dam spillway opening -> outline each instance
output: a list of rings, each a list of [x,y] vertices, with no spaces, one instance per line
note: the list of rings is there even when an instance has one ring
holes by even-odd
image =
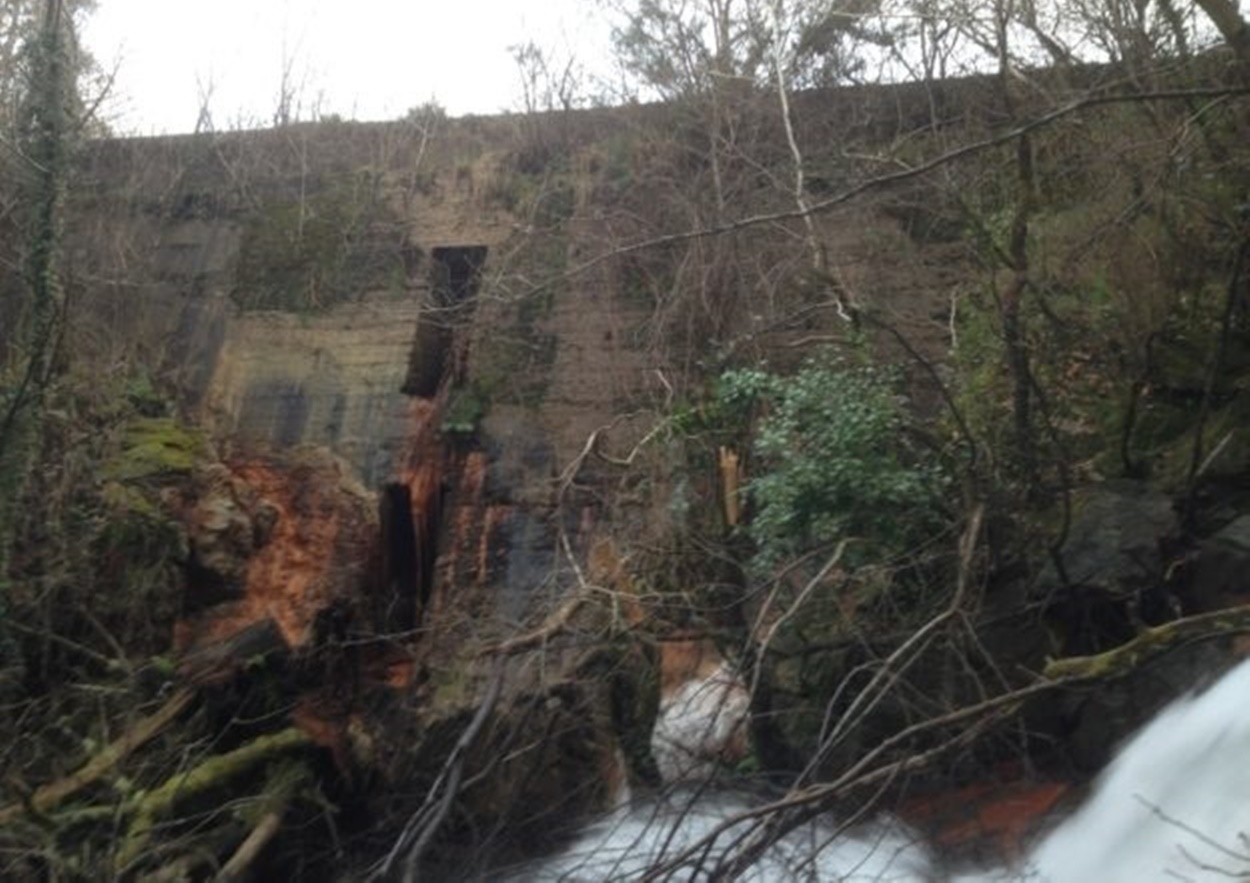
[[[431,251],[432,262],[427,299],[420,312],[406,380],[402,389],[405,394],[425,398],[433,397],[458,361],[456,357],[456,331],[470,316],[488,251],[485,245],[437,247]]]

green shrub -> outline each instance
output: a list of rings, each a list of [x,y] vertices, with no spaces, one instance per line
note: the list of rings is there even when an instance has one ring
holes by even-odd
[[[486,413],[486,403],[476,388],[468,387],[454,391],[443,415],[441,429],[444,434],[460,437],[468,437],[477,432],[480,422]]]
[[[904,406],[896,391],[897,379],[890,371],[846,365],[827,355],[808,360],[798,372],[787,378],[756,369],[732,371],[721,376],[717,398],[723,411],[758,414],[754,440],[754,476],[745,487],[754,511],[746,529],[756,548],[752,566],[764,572],[813,548],[843,539],[853,539],[857,560],[880,560],[928,534],[940,523],[937,504],[946,481],[939,463],[924,460],[906,439]]]

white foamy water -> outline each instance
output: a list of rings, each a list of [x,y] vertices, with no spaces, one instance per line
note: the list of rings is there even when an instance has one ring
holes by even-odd
[[[1030,865],[1036,879],[1059,883],[1137,883],[1156,880],[1250,880],[1250,712],[1250,662],[1243,662],[1204,693],[1184,697],[1164,710],[1123,748],[1099,779],[1091,797],[1032,851]]]
[[[1024,880],[1034,883],[1148,883],[1152,881],[1250,881],[1250,661],[1239,665],[1211,688],[1173,703],[1128,743],[1100,777],[1088,802],[1038,843],[1021,867],[950,876],[936,868],[924,846],[896,823],[884,823],[848,834],[838,832],[831,820],[807,825],[773,846],[740,880],[757,881],[880,881],[911,883],[951,880],[961,883]],[[657,879],[709,881],[715,862],[752,831],[751,822],[742,820],[720,834],[705,852],[675,861],[725,822],[750,810],[746,798],[709,793],[695,798],[678,794],[670,799],[627,807],[588,828],[564,853],[528,867],[511,879],[532,881],[638,880],[660,867],[666,870]]]
[[[663,867],[659,880],[711,881],[718,859],[726,855],[728,848],[753,833],[753,821],[744,818],[719,833],[708,849],[690,850],[712,835],[725,822],[748,812],[751,805],[738,795],[677,793],[662,801],[630,806],[589,827],[568,850],[546,861],[524,869],[508,879],[518,881],[562,881],[582,883],[638,880]],[[806,825],[778,842],[736,880],[764,883],[771,881],[886,881],[904,883],[925,879],[929,863],[924,847],[900,827],[880,824],[861,834],[842,834],[823,824]]]
[[[703,779],[715,773],[718,760],[727,757],[738,760],[746,753],[750,698],[746,686],[726,664],[722,664],[705,677],[690,680],[662,699],[651,737],[652,754],[663,781],[671,783],[691,779]]]

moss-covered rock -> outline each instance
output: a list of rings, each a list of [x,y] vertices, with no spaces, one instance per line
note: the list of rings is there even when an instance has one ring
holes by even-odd
[[[210,456],[210,445],[201,431],[173,418],[165,417],[140,417],[126,424],[119,452],[103,467],[103,476],[115,482],[130,482],[148,479],[159,479],[189,474],[196,465]]]

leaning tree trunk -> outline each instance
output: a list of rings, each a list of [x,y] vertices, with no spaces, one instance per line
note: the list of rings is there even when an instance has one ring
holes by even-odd
[[[44,394],[54,370],[64,304],[60,275],[61,223],[70,140],[72,133],[73,66],[67,55],[72,42],[67,32],[69,25],[60,0],[47,0],[40,32],[31,47],[29,80],[18,133],[18,165],[30,214],[24,236],[27,251],[25,301],[20,307],[16,329],[5,348],[16,357],[14,375],[5,379],[6,393],[0,401],[0,614],[7,599],[16,528],[21,516],[21,502],[35,461],[39,444]]]

